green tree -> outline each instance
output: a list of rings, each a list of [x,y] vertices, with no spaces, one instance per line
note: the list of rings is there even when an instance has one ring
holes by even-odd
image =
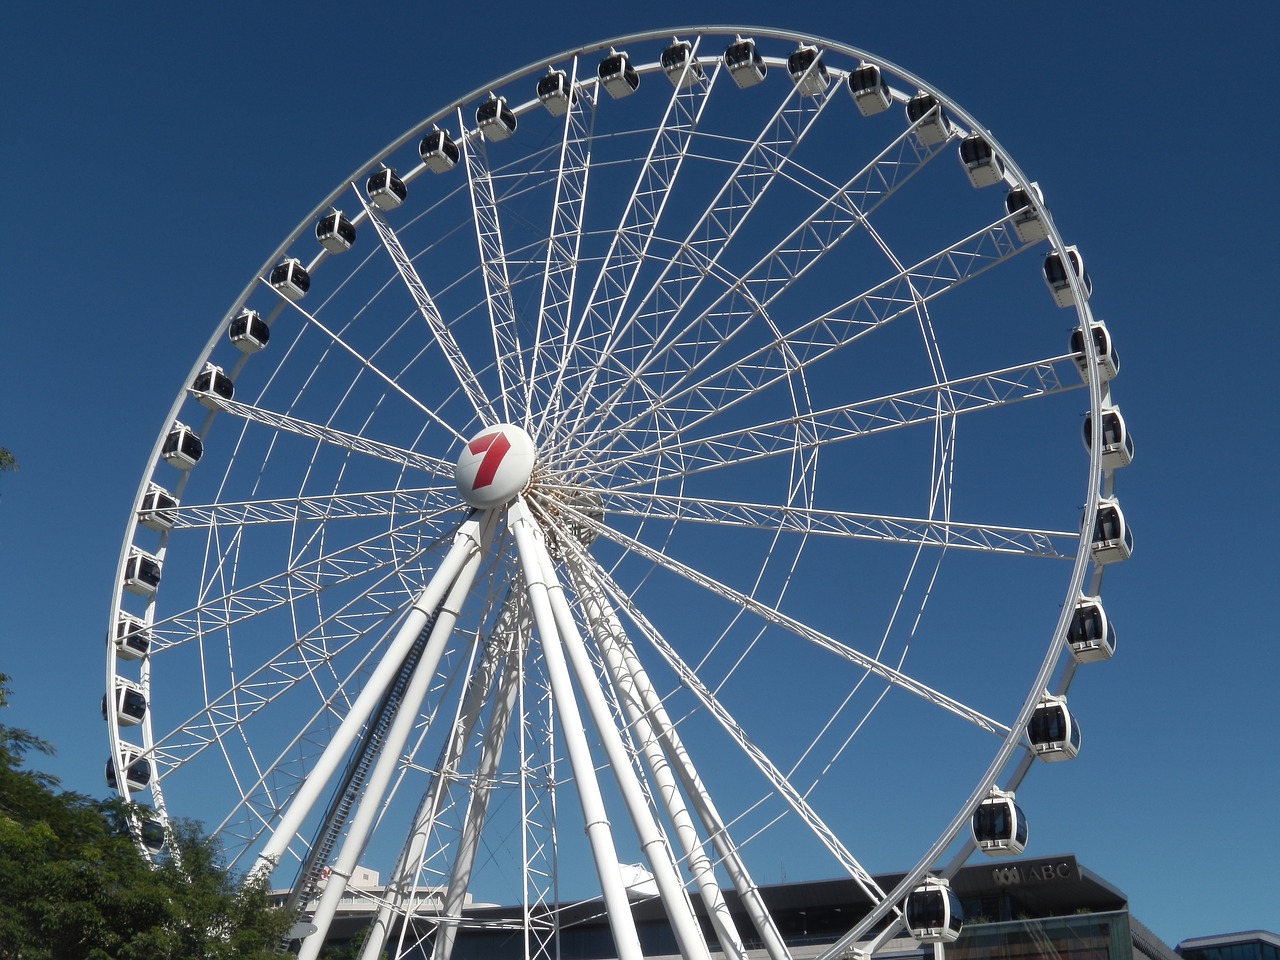
[[[134,811],[116,801],[104,801],[57,789],[56,778],[21,768],[29,753],[51,753],[50,744],[26,730],[0,725],[0,892],[0,960],[50,960],[68,958],[91,960],[270,960],[294,917],[269,906],[265,890],[222,869],[218,846],[193,823],[172,824],[168,856],[152,867],[138,853],[127,828]],[[0,708],[8,703],[8,678],[0,673]]]
[[[0,447],[0,472],[13,471],[18,470],[18,464],[16,459],[12,453],[6,448]]]

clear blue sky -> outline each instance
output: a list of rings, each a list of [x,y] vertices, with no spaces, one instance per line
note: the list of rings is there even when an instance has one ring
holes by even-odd
[[[0,670],[13,676],[14,706],[3,719],[55,741],[60,754],[46,765],[70,788],[102,794],[101,649],[115,560],[133,492],[167,408],[211,328],[265,256],[338,180],[423,116],[487,79],[572,45],[665,25],[744,22],[811,32],[860,46],[927,78],[988,125],[1046,191],[1063,234],[1088,253],[1097,314],[1108,321],[1125,358],[1118,389],[1139,453],[1118,482],[1138,543],[1133,561],[1107,574],[1107,610],[1122,630],[1118,657],[1073,686],[1073,706],[1088,717],[1086,749],[1073,764],[1037,772],[1019,798],[1035,809],[1035,854],[1067,852],[1127,893],[1136,914],[1170,945],[1185,937],[1259,927],[1280,930],[1274,873],[1280,861],[1280,772],[1272,719],[1280,650],[1272,609],[1280,572],[1271,544],[1280,539],[1275,500],[1277,409],[1269,371],[1280,359],[1274,295],[1277,127],[1273,113],[1275,15],[1229,4],[987,4],[687,3],[675,4],[425,4],[354,8],[344,4],[8,5],[0,18],[7,49],[0,71],[0,163],[6,208],[0,260],[4,345],[0,350],[0,441],[21,459],[22,472],[0,477]]]

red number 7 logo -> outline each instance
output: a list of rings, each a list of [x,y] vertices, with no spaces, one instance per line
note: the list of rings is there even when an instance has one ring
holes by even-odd
[[[492,483],[499,467],[506,454],[511,448],[511,443],[502,431],[498,430],[472,440],[468,445],[469,452],[473,454],[486,453],[477,471],[472,490],[478,490]]]

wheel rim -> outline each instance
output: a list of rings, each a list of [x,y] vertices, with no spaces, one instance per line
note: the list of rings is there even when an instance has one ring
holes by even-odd
[[[153,482],[179,498],[172,530],[129,526],[116,580],[137,546],[164,565],[156,594],[119,593],[110,616],[134,615],[152,631],[150,654],[130,662],[108,645],[107,688],[134,681],[150,705],[136,729],[107,717],[113,757],[132,746],[156,766],[144,792],[160,821],[191,812],[217,829],[235,866],[248,868],[278,826],[385,654],[410,601],[434,581],[443,595],[462,585],[439,574],[461,529],[478,551],[452,643],[442,649],[402,754],[366,855],[387,876],[453,736],[464,741],[414,881],[445,886],[456,869],[468,804],[483,796],[489,856],[473,863],[476,897],[539,907],[601,894],[601,859],[581,841],[586,769],[608,757],[594,730],[575,766],[567,673],[575,672],[587,730],[616,726],[643,783],[655,783],[646,751],[693,757],[676,778],[690,813],[644,798],[658,813],[655,841],[621,785],[602,788],[598,803],[638,827],[600,840],[627,861],[666,844],[685,883],[701,854],[718,863],[717,883],[787,855],[803,859],[803,876],[854,875],[877,906],[848,936],[857,937],[929,868],[946,874],[967,854],[956,832],[993,784],[1020,782],[1022,730],[1041,693],[1068,686],[1075,669],[1061,651],[1075,598],[1102,578],[1075,526],[1084,481],[1084,530],[1112,479],[1074,440],[1084,407],[1096,426],[1104,396],[1093,337],[1083,338],[1090,378],[1082,385],[1035,261],[1063,243],[1048,218],[1044,242],[1021,241],[999,202],[1004,189],[973,190],[953,157],[963,136],[980,132],[1005,163],[1005,187],[1029,183],[1000,146],[940,90],[855,48],[775,30],[674,30],[690,43],[704,76],[687,86],[670,83],[658,62],[674,32],[636,34],[546,60],[481,88],[507,97],[517,124],[511,139],[480,136],[473,93],[417,125],[361,169],[290,236],[229,311],[186,382],[215,362],[235,384],[235,399],[179,395],[144,473],[134,513]],[[514,506],[468,519],[453,480],[454,462],[506,421],[528,432],[538,459]],[[843,81],[867,61],[886,71],[898,102],[882,116],[860,117]],[[930,145],[901,109],[918,90],[932,94],[954,123],[945,140]],[[754,38],[770,75],[739,90],[719,56],[738,37]],[[359,239],[349,252],[324,253],[307,234],[333,206],[345,208]],[[248,308],[268,319],[272,338],[261,354],[243,354],[226,341],[226,323]],[[946,785],[925,804],[880,774],[895,754]],[[818,46],[830,83],[805,89],[786,78],[787,55],[802,41]],[[417,157],[417,138],[438,125],[460,146],[457,166],[436,176]],[[629,53],[641,85],[616,100],[597,81],[597,64],[612,51]],[[363,182],[383,164],[397,169],[410,191],[403,207],[378,212]],[[172,422],[190,423],[207,455],[178,471],[162,455]],[[313,279],[305,299],[285,299],[266,280],[284,256],[297,257]],[[550,62],[581,96],[556,116],[532,92]],[[333,805],[323,798],[302,820],[283,860],[303,860]],[[516,642],[510,719],[496,713],[507,642]],[[465,677],[485,677],[484,714],[466,721]],[[916,864],[897,890],[880,890],[867,872]],[[544,636],[563,639],[570,660],[545,672]],[[484,730],[505,730],[503,758],[483,760]],[[1078,277],[1070,277],[1077,326],[1093,322]],[[848,803],[848,784],[870,778],[872,799]],[[513,881],[492,850],[520,848]],[[649,700],[628,714],[627,690],[653,689]],[[686,819],[703,846],[677,842]]]

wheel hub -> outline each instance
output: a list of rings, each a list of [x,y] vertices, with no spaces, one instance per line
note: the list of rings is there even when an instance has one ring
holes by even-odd
[[[459,494],[466,503],[479,509],[490,509],[505,504],[526,488],[532,475],[536,459],[535,445],[527,432],[514,424],[501,424],[484,429],[466,444],[455,466],[455,481]]]

